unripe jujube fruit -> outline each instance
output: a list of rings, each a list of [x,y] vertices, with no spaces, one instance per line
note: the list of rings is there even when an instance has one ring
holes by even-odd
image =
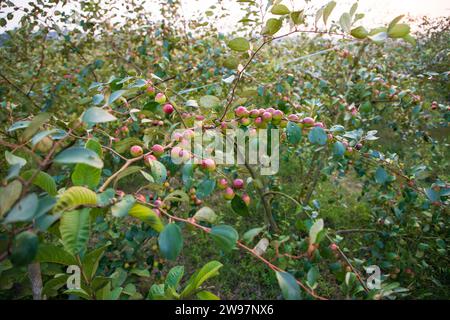
[[[154,155],[159,156],[163,154],[164,152],[164,147],[158,144],[154,144],[156,145],[153,145],[151,149]]]
[[[130,154],[134,157],[138,157],[142,155],[143,154],[143,150],[141,146],[137,145],[135,145],[130,148]]]
[[[228,181],[224,178],[223,178],[219,180],[218,183],[218,188],[221,189],[226,189],[228,186]]]
[[[235,193],[232,188],[228,187],[225,190],[224,196],[223,194],[224,199],[228,200],[232,200],[234,198],[235,194]]]
[[[203,168],[210,172],[214,171],[216,169],[216,165],[214,161],[215,160],[209,159],[203,159],[201,164]]]
[[[162,104],[166,102],[166,98],[165,94],[160,92],[161,93],[157,93],[155,97],[155,102],[160,103],[158,104]]]

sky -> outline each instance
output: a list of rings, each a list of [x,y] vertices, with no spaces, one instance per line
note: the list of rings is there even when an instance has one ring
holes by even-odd
[[[371,26],[389,23],[392,19],[401,14],[408,14],[414,17],[417,17],[425,15],[433,17],[442,16],[450,16],[450,0],[359,0],[359,5],[358,12],[365,13],[364,24]],[[187,17],[206,11],[211,5],[216,4],[219,0],[182,0],[184,13]],[[222,21],[219,27],[230,32],[235,26],[238,20],[243,16],[239,9],[239,5],[236,0],[221,0],[225,7],[231,11],[231,17],[224,22]],[[336,0],[337,5],[332,14],[331,19],[334,17],[337,20],[342,13],[347,11],[356,0]],[[302,9],[305,5],[305,0],[284,0],[280,2],[292,9]],[[153,15],[156,19],[159,15],[158,9],[152,5],[156,0],[147,0],[148,6],[150,11],[154,10]],[[308,5],[314,5],[318,8],[329,2],[329,0],[311,0]],[[11,0],[17,5],[25,7],[30,0]],[[17,16],[8,26],[8,28],[17,26]],[[7,12],[0,12],[0,17],[5,17]],[[264,3],[268,0],[256,0]],[[4,31],[4,28],[0,28],[0,31]]]

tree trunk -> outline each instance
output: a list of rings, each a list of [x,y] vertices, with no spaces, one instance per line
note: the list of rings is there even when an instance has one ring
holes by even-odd
[[[32,293],[33,297],[33,300],[42,300],[42,289],[43,287],[41,274],[40,263],[36,262],[29,265],[28,266],[28,274],[31,284]]]

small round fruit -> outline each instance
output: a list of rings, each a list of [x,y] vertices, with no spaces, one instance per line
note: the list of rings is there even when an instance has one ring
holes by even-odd
[[[281,120],[284,114],[281,110],[275,110],[272,114],[273,119],[276,120]]]
[[[216,167],[216,165],[213,159],[203,159],[201,165],[202,163],[202,167],[208,171],[211,172],[215,171]]]
[[[291,114],[288,116],[288,120],[292,122],[299,122],[300,119],[299,118],[296,114]]]
[[[355,145],[355,149],[357,150],[361,150],[363,146],[362,143],[358,143]]]
[[[338,246],[334,243],[333,242],[330,246],[330,248],[332,251],[336,251],[338,248]]]
[[[254,109],[249,112],[249,116],[252,118],[257,118],[260,114],[259,110],[255,109]]]
[[[181,159],[180,158],[180,152],[183,150],[179,147],[173,147],[171,150],[171,156],[173,160]]]
[[[302,121],[303,124],[307,126],[311,126],[314,125],[315,122],[313,118],[309,117],[305,117]]]
[[[242,189],[244,186],[244,182],[243,180],[238,178],[237,180],[236,178],[233,182],[233,187],[236,189]]]
[[[272,113],[271,113],[267,111],[266,111],[262,114],[262,118],[264,121],[268,121],[272,120]]]
[[[240,118],[244,117],[248,117],[249,115],[249,113],[246,107],[242,106],[240,106],[235,109],[235,115]]]
[[[246,204],[248,207],[250,204],[251,200],[248,194],[243,194],[242,197],[242,199]]]
[[[315,124],[314,122],[314,127],[316,127],[325,128],[324,124],[321,122],[316,122]]]
[[[151,149],[154,155],[157,156],[161,156],[164,152],[164,147],[158,144],[154,144],[156,145],[153,145]]]
[[[160,200],[158,199],[154,201],[154,205],[158,208],[162,206],[163,202]]]
[[[224,199],[228,200],[232,200],[234,198],[235,194],[235,193],[232,188],[228,187],[225,190],[224,196],[223,194]]]
[[[150,86],[146,88],[146,93],[152,96],[155,94],[155,88],[152,86]]]
[[[246,118],[241,118],[240,120],[240,124],[243,126],[249,126],[251,122],[251,120],[249,118],[245,117]]]
[[[154,155],[149,154],[145,156],[144,157],[144,164],[149,167],[151,166],[151,162],[157,159],[156,158]]]
[[[170,104],[168,103],[164,105],[163,108],[163,112],[168,115],[172,114],[174,110],[174,107]]]
[[[137,145],[135,145],[130,148],[130,154],[134,157],[138,157],[142,155],[143,154],[143,150],[141,146]]]
[[[222,189],[226,189],[228,186],[228,181],[224,178],[223,178],[219,180],[218,183],[218,188],[224,190]]]
[[[165,94],[160,92],[156,94],[155,98],[155,102],[160,103],[158,104],[162,104],[165,103],[167,99],[166,98]]]

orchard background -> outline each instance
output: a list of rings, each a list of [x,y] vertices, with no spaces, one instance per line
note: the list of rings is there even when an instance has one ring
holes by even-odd
[[[298,5],[290,1],[236,1],[244,15],[231,32],[223,32],[214,22],[231,14],[219,2],[198,16],[184,16],[180,1],[155,1],[151,9],[146,1],[38,1],[23,6],[1,0],[0,25],[8,29],[0,39],[0,165],[0,298],[5,299],[419,299],[449,298],[449,127],[449,18],[412,20],[407,17],[387,17],[383,25],[368,28],[356,3],[337,15],[334,0],[317,10],[310,1]],[[218,165],[210,158],[193,163],[194,155],[174,145],[191,138],[196,121],[203,121],[201,130],[241,127],[252,133],[257,129],[280,128],[280,170],[276,175],[261,176],[257,165]],[[381,270],[380,286],[371,287],[367,267],[376,265]],[[156,6],[162,19],[149,19]],[[184,158],[187,163],[175,165],[172,157]],[[172,140],[174,129],[185,130]],[[111,17],[114,7],[123,17]],[[80,277],[79,288],[75,279],[78,269]],[[17,27],[7,28],[13,21],[18,21]]]

